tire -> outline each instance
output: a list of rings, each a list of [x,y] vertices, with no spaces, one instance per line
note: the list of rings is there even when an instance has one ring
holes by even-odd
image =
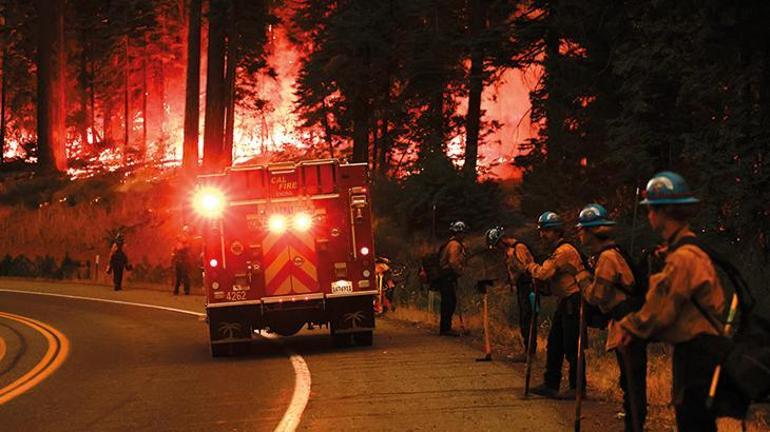
[[[297,333],[303,328],[306,323],[303,321],[296,321],[294,322],[281,322],[275,323],[270,326],[270,330],[275,333],[281,336],[287,337],[292,336]]]
[[[358,332],[353,334],[353,338],[356,344],[360,346],[372,346],[373,342],[373,331],[366,331],[364,332]]]
[[[250,353],[251,346],[250,342],[234,342],[236,343],[216,344],[211,344],[211,354],[213,358],[242,356],[246,355]]]

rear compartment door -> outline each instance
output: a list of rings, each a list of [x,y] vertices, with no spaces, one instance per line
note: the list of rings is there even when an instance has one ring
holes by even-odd
[[[268,233],[263,240],[263,256],[265,284],[265,296],[282,296],[296,294],[307,294],[319,292],[320,288],[318,281],[318,263],[313,230],[304,232],[288,231],[281,233]]]

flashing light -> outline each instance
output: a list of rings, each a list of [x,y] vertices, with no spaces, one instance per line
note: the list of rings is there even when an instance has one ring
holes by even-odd
[[[311,227],[313,222],[311,216],[306,213],[302,212],[294,215],[293,218],[293,226],[297,231],[304,232],[308,231]]]
[[[194,206],[197,212],[202,216],[209,218],[217,218],[221,216],[225,207],[225,197],[221,190],[211,187],[207,187],[198,190],[195,195],[194,200]]]
[[[270,216],[268,223],[268,228],[271,232],[278,233],[282,233],[286,231],[287,227],[287,222],[285,216],[278,214]]]
[[[364,246],[365,247],[361,247],[360,251],[361,255],[366,256],[368,255],[370,251],[369,248]]]
[[[218,266],[218,260],[214,258],[212,258],[209,262],[210,267],[214,268]]]

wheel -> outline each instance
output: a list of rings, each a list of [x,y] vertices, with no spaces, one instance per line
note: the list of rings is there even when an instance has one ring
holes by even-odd
[[[373,343],[373,331],[365,331],[363,332],[358,332],[353,334],[353,338],[356,344],[362,346],[371,346]]]
[[[251,346],[250,342],[234,342],[236,343],[211,344],[211,353],[212,357],[216,358],[221,357],[229,357],[246,355],[250,352]]]
[[[283,322],[278,322],[274,323],[270,326],[270,330],[278,335],[287,337],[293,335],[297,333],[303,328],[306,323],[303,321],[287,321]]]

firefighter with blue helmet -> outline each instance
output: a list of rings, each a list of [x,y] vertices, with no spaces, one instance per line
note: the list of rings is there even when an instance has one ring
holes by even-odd
[[[697,199],[682,176],[670,171],[657,173],[648,183],[645,192],[645,199],[640,203],[648,206],[648,219],[652,229],[666,241],[667,252],[663,269],[649,278],[649,286],[642,309],[628,315],[620,321],[622,345],[632,344],[634,339],[659,340],[673,345],[673,387],[672,396],[678,431],[716,432],[716,417],[722,412],[707,407],[706,402],[714,369],[718,362],[709,346],[709,340],[723,331],[721,321],[726,305],[724,291],[711,258],[697,243],[695,234],[690,227],[690,221],[697,213]],[[721,404],[718,397],[717,408]]]
[[[505,264],[509,283],[512,289],[516,290],[520,333],[522,340],[522,352],[511,356],[511,360],[515,362],[525,362],[533,311],[533,306],[530,300],[530,295],[534,293],[533,281],[529,275],[513,262],[521,263],[525,266],[535,261],[530,247],[510,234],[506,234],[502,226],[496,226],[487,230],[485,234],[486,243],[488,248],[498,250],[504,253]],[[533,340],[532,353],[536,352],[536,340]]]
[[[546,211],[539,216],[537,224],[538,226],[538,230],[557,229],[563,228],[563,223],[561,217],[557,213],[550,211]]]
[[[459,336],[459,334],[452,329],[452,318],[455,312],[457,305],[457,284],[459,277],[464,273],[466,262],[466,249],[463,243],[465,235],[468,230],[468,226],[462,221],[453,221],[449,227],[449,238],[439,251],[439,266],[442,275],[438,284],[441,297],[440,314],[440,329],[439,334],[443,336]]]
[[[627,254],[614,241],[615,221],[611,220],[604,206],[595,203],[586,205],[579,214],[577,228],[581,244],[592,254],[593,272],[585,271],[578,274],[576,278],[586,301],[597,307],[610,318],[607,328],[606,351],[615,351],[620,371],[619,383],[623,393],[625,432],[643,431],[646,415],[646,376],[647,360],[646,341],[636,340],[626,347],[620,347],[620,338],[622,331],[618,322],[629,313],[638,310],[643,300],[643,294],[633,270],[633,263]]]
[[[534,262],[526,264],[514,259],[514,266],[531,276],[538,285],[542,294],[555,296],[559,302],[552,318],[552,325],[548,336],[544,382],[530,390],[535,394],[552,398],[558,398],[564,358],[569,362],[569,382],[570,388],[562,397],[571,398],[577,393],[579,319],[580,294],[575,275],[584,270],[582,256],[576,247],[565,240],[564,222],[556,212],[546,211],[539,216],[537,223],[539,236],[552,250],[551,254],[541,265]],[[586,383],[583,376],[582,382]]]

